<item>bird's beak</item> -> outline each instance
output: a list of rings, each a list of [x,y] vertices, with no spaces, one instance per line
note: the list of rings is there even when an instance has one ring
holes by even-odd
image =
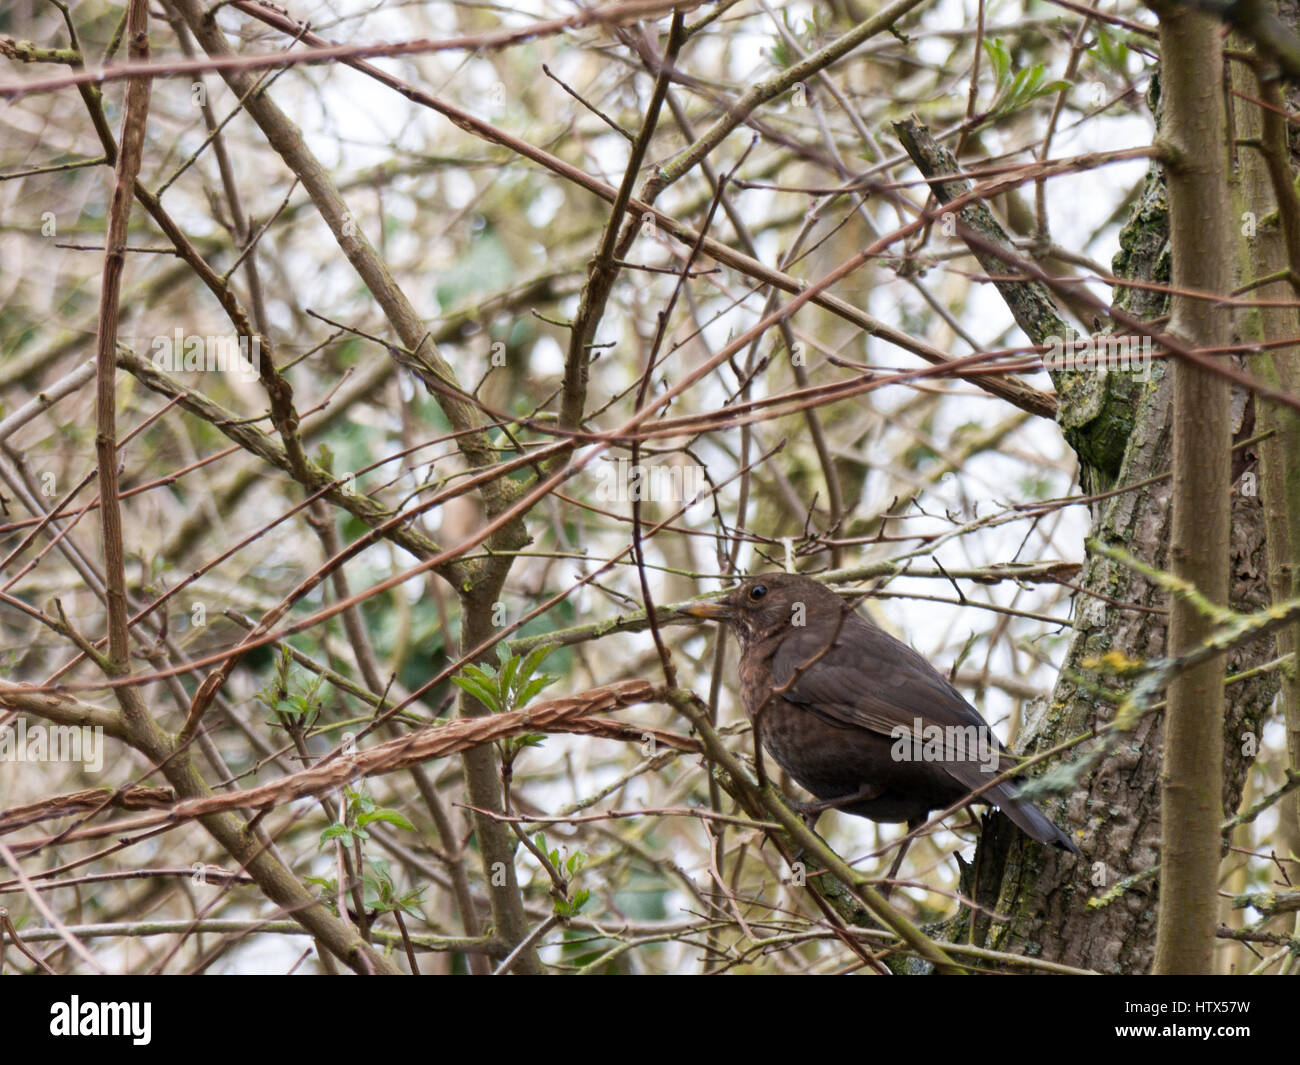
[[[706,601],[692,604],[679,608],[678,612],[692,617],[709,620],[726,620],[732,617],[730,606],[724,601]]]

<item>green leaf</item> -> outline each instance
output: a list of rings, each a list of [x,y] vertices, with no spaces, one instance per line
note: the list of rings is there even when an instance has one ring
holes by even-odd
[[[559,680],[559,676],[552,674],[545,674],[532,680],[519,695],[517,706],[521,707],[525,706],[543,689]]]
[[[990,117],[1000,117],[1013,113],[1039,98],[1069,89],[1071,85],[1062,79],[1044,83],[1046,74],[1043,64],[1035,64],[1030,67],[1019,70],[1009,80],[1003,79],[990,111]]]
[[[1116,37],[1105,25],[1097,24],[1094,28],[1097,34],[1096,42],[1092,50],[1095,54],[1095,58],[1104,67],[1118,74],[1127,75],[1129,48],[1125,41]]]
[[[500,676],[499,689],[503,697],[503,702],[511,709],[517,709],[511,696],[514,689],[514,680],[516,672],[519,667],[521,660],[516,657],[510,657],[503,664]]]
[[[557,644],[544,644],[532,650],[525,656],[523,666],[523,676],[531,677],[540,665],[556,648]]]
[[[995,88],[999,95],[1006,83],[1011,61],[1009,53],[1000,38],[991,38],[984,41],[985,50],[993,67]]]
[[[496,691],[479,682],[466,677],[458,676],[451,676],[452,682],[491,709],[496,712],[500,712],[501,704]]]
[[[405,817],[395,810],[385,808],[363,814],[357,818],[357,824],[362,827],[378,821],[391,824],[404,830],[414,832],[415,828]]]
[[[974,646],[980,638],[979,634],[972,630],[950,669],[954,671],[960,668],[969,655]]]
[[[497,687],[498,680],[496,671],[492,668],[470,663],[461,671],[474,679],[491,687]]]
[[[590,898],[591,894],[588,889],[577,889],[570,900],[556,901],[554,911],[557,915],[570,918],[577,915]]]

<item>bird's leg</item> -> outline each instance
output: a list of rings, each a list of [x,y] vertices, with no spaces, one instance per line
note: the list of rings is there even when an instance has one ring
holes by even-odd
[[[864,785],[855,792],[831,799],[819,800],[808,802],[790,801],[792,809],[804,816],[811,814],[818,814],[827,809],[838,808],[859,801],[868,801],[879,797],[885,790],[883,786],[877,785]]]
[[[886,877],[886,881],[881,893],[883,898],[887,901],[893,888],[893,882],[899,871],[904,858],[913,840],[908,837],[899,847],[897,854]],[[906,822],[909,835],[925,823],[927,817],[923,816],[911,819]]]
[[[815,826],[820,814],[825,810],[835,808],[858,801],[869,800],[879,797],[885,791],[881,785],[864,785],[855,792],[848,795],[829,799],[804,802],[787,799],[788,806],[801,817],[809,831],[815,831]]]

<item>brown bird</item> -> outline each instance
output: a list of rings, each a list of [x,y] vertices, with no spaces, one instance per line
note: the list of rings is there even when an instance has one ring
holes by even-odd
[[[771,574],[747,579],[722,599],[681,609],[690,616],[724,621],[739,639],[741,698],[764,748],[784,770],[820,801],[798,805],[806,814],[831,807],[880,822],[922,823],[931,811],[953,805],[1015,764],[979,713],[922,656],[857,613],[832,591],[806,575]],[[1079,854],[1076,844],[1008,781],[983,791],[980,800],[997,806],[1029,837]]]

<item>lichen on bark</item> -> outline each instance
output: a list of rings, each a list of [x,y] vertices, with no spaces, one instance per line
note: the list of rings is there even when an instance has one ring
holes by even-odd
[[[1061,798],[1044,802],[1048,814],[1078,833],[1083,856],[1078,859],[1027,841],[1001,816],[990,816],[972,864],[963,871],[962,889],[978,906],[944,925],[941,937],[1110,973],[1146,972],[1152,963],[1156,924],[1158,877],[1143,879],[1104,906],[1089,905],[1122,880],[1150,871],[1159,861],[1162,714],[1145,714],[1131,731],[1113,738]],[[1059,383],[1063,432],[1079,454],[1084,492],[1125,485],[1136,487],[1091,504],[1092,536],[1162,570],[1167,568],[1171,487],[1168,478],[1151,481],[1170,470],[1172,451],[1171,388],[1164,361],[1156,360],[1147,379],[1135,374],[1070,375]],[[1165,654],[1168,596],[1140,574],[1100,554],[1089,554],[1075,608],[1075,633],[1051,698],[1037,715],[1029,715],[1017,743],[1018,752],[1034,754],[1113,719],[1116,700],[1132,686],[1133,678],[1108,672],[1100,660],[1111,650],[1140,663]],[[1118,277],[1142,283],[1169,281],[1168,201],[1158,163],[1152,165],[1123,234],[1114,265]],[[1276,689],[1276,674],[1269,672],[1229,687],[1225,719],[1224,807],[1231,812],[1239,803],[1249,761],[1237,737],[1264,719]],[[1262,517],[1258,499],[1237,493],[1233,499],[1232,607],[1249,611],[1267,602]],[[1117,287],[1115,305],[1147,320],[1164,315],[1166,296],[1158,289]],[[1232,651],[1228,661],[1229,675],[1262,663],[1272,656],[1271,638]],[[1085,760],[1097,741],[1077,747],[1072,757]]]

